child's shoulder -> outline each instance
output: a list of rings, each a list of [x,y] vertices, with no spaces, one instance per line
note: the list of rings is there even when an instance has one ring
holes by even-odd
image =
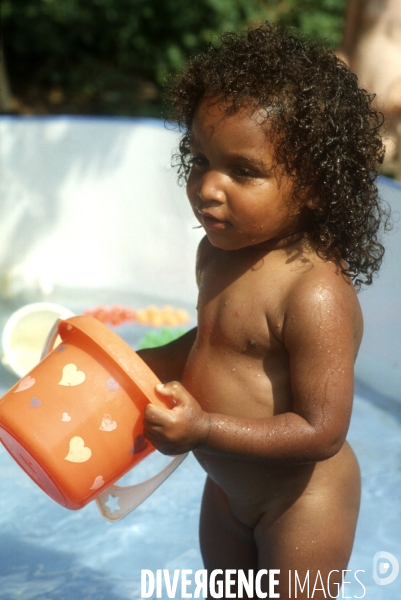
[[[346,327],[359,331],[362,327],[362,317],[357,294],[351,279],[344,274],[344,265],[331,260],[326,260],[320,257],[306,238],[290,247],[274,253],[266,265],[264,285],[269,294],[268,311],[279,322],[280,340],[286,331],[295,330],[298,336],[306,333],[313,337],[318,328],[327,329],[335,328],[341,323]],[[275,286],[270,285],[269,279],[270,275],[269,271],[275,273],[274,280]]]
[[[213,254],[213,247],[209,241],[206,234],[201,240],[198,246],[196,258],[196,275],[197,283],[199,284],[200,275],[203,269],[212,256]]]
[[[311,262],[310,268],[306,269],[291,281],[281,298],[281,326],[278,337],[285,345],[288,351],[294,351],[306,361],[308,356],[312,362],[320,360],[319,356],[323,353],[326,358],[334,355],[334,349],[338,357],[352,361],[355,359],[361,342],[363,330],[363,318],[361,309],[353,283],[342,271],[341,266],[332,261],[318,259]]]
[[[308,320],[312,323],[325,322],[339,322],[344,320],[358,321],[361,327],[361,311],[355,288],[350,278],[345,275],[340,264],[330,260],[324,260],[313,254],[308,257],[303,267],[295,268],[295,276],[290,277],[282,298],[285,312],[289,318],[294,319],[300,318]]]
[[[209,240],[208,239],[207,235],[204,235],[202,239],[200,241],[198,247],[197,256],[197,260],[201,260],[202,261],[213,252],[213,247]]]

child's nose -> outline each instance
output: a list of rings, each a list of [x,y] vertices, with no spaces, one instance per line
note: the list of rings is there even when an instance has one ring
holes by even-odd
[[[220,203],[225,201],[225,195],[223,178],[222,174],[221,174],[216,171],[209,171],[203,174],[202,178],[199,183],[197,194],[203,201],[207,202],[211,202],[216,201]]]

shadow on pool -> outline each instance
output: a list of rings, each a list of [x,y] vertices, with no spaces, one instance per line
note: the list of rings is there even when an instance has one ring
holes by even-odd
[[[378,391],[374,390],[368,385],[356,378],[355,383],[355,394],[362,397],[367,401],[382,410],[387,414],[391,415],[400,425],[401,423],[401,401],[386,395],[378,393]]]
[[[0,598],[5,600],[30,599],[51,600],[123,600],[122,596],[116,594],[110,581],[110,575],[79,565],[75,560],[73,555],[36,545],[19,536],[7,535],[2,535],[0,551]]]

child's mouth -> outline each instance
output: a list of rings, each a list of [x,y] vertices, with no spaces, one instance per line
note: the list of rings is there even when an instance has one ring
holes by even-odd
[[[200,216],[203,225],[206,229],[215,230],[220,230],[225,229],[228,224],[227,222],[219,220],[215,218],[205,214],[199,211],[198,213]]]

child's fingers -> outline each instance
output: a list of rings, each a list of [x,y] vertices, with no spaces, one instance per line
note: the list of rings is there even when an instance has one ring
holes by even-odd
[[[156,391],[165,398],[169,397],[176,404],[171,409],[150,404],[145,408],[144,429],[144,435],[161,452],[167,454],[180,454],[196,448],[200,441],[206,437],[208,429],[208,415],[203,411],[198,403],[180,383],[174,381],[166,384],[156,386]]]
[[[148,404],[145,410],[144,421],[144,435],[158,450],[164,454],[176,454],[176,444],[170,440],[170,434],[169,434],[172,423],[171,415],[172,410]]]
[[[156,391],[160,394],[166,397],[169,397],[171,401],[175,404],[182,404],[189,395],[183,386],[179,382],[174,381],[164,384],[160,384],[156,385]]]
[[[161,383],[156,385],[156,387],[157,391],[163,395],[172,395],[179,390],[180,385],[177,381],[173,381],[168,383],[163,384]]]
[[[146,423],[152,426],[161,426],[165,423],[168,418],[169,409],[157,406],[150,404],[148,404],[145,409],[144,418]]]

